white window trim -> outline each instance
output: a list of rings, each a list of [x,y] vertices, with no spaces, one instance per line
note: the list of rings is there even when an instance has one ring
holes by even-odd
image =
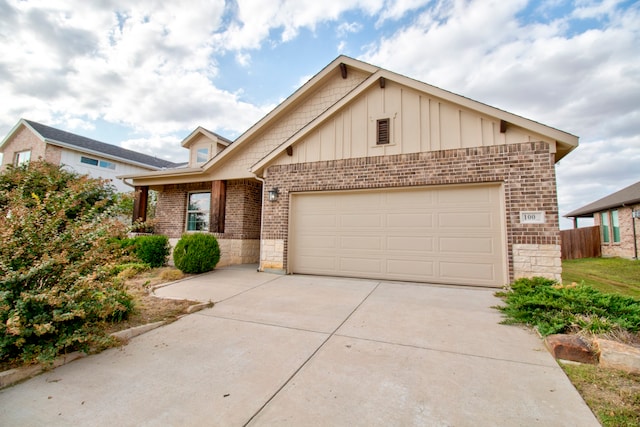
[[[194,191],[187,194],[187,199],[185,221],[184,228],[185,232],[192,233],[205,232],[209,232],[211,226],[210,221],[211,223],[211,209],[210,205],[211,201],[211,191]],[[189,230],[189,214],[198,212],[204,212],[208,215],[207,222],[207,228],[209,229],[203,230]],[[202,210],[189,210],[191,196],[197,194],[209,194],[209,206],[206,211]]]
[[[17,167],[25,163],[29,164],[31,157],[31,150],[21,150],[23,151],[15,152],[14,155],[14,166]],[[19,161],[20,156],[27,153],[28,153],[28,159],[21,161]]]

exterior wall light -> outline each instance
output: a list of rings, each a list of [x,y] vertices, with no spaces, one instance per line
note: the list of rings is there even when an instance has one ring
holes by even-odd
[[[268,191],[268,199],[270,202],[274,202],[277,201],[279,195],[279,191],[277,187],[275,187]]]

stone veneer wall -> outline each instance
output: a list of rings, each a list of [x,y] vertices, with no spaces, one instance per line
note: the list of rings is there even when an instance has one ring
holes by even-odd
[[[227,181],[225,215],[225,233],[214,233],[218,240],[221,250],[221,259],[218,265],[222,266],[236,264],[257,263],[259,259],[260,243],[260,226],[262,183],[252,180]],[[158,200],[156,210],[156,233],[167,235],[173,247],[185,230],[186,212],[188,192],[211,191],[211,181],[185,184],[166,185],[158,195]]]
[[[265,204],[261,265],[262,269],[286,269],[287,265],[289,205],[289,192],[329,190],[342,190],[454,184],[489,183],[501,182],[504,186],[506,239],[508,259],[509,281],[517,277],[538,275],[556,279],[560,279],[560,235],[559,230],[554,157],[548,144],[544,142],[528,142],[517,144],[436,151],[411,154],[347,159],[290,165],[278,165],[269,167],[266,175],[265,188],[278,187],[280,192],[278,201]],[[519,224],[520,211],[545,211],[545,224]],[[531,257],[530,262],[525,262],[524,257]]]

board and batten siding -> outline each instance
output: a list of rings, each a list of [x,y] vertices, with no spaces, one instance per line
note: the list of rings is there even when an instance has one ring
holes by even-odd
[[[295,144],[292,156],[282,154],[274,164],[291,164],[365,157],[403,154],[465,148],[510,144],[536,141],[555,142],[541,136],[509,124],[506,133],[500,133],[500,120],[470,111],[453,104],[392,82],[387,82],[385,90],[375,86],[370,88],[320,126],[308,136]],[[391,140],[389,145],[375,145],[376,119],[390,117]]]
[[[253,177],[249,170],[252,166],[301,129],[323,112],[351,91],[370,75],[357,70],[350,70],[347,78],[343,80],[338,70],[328,82],[314,92],[302,99],[278,120],[262,129],[259,135],[253,136],[254,140],[242,150],[231,155],[215,173],[211,179],[236,179]]]

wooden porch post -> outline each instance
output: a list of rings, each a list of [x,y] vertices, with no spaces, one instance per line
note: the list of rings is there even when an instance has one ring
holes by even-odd
[[[148,194],[149,186],[135,186],[135,195],[133,211],[132,219],[132,223],[139,222],[145,222],[147,218],[147,212]]]
[[[226,181],[222,180],[215,181],[212,181],[211,194],[211,215],[210,232],[224,233],[226,200]]]

